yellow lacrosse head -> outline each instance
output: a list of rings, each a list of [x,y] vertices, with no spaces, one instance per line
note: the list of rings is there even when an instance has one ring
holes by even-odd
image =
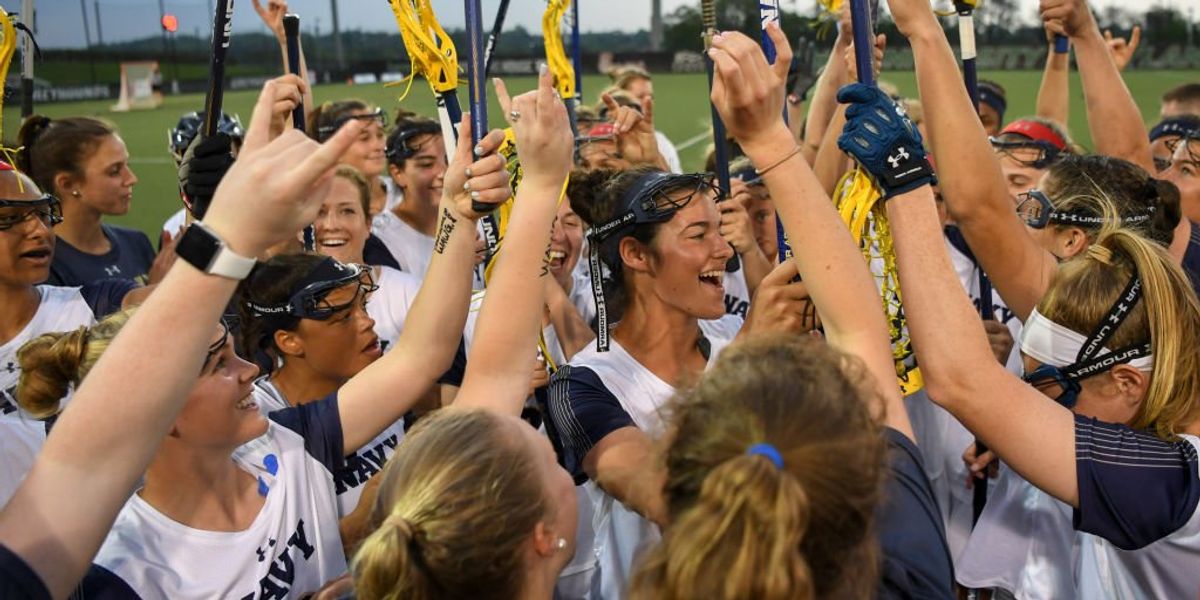
[[[542,29],[548,67],[554,78],[554,85],[562,98],[571,98],[575,96],[575,77],[572,63],[568,58],[564,47],[560,25],[566,12],[570,5],[571,0],[550,0],[543,15],[542,22]]]
[[[845,174],[839,182],[833,196],[839,214],[860,247],[876,280],[890,336],[898,383],[904,396],[911,394],[923,388],[923,382],[913,356],[904,318],[897,266],[890,229],[883,204],[879,202],[880,194],[870,175],[857,166]]]
[[[0,80],[5,82],[10,65],[15,53],[17,38],[16,31],[10,17],[1,7],[0,10]],[[2,111],[0,111],[0,140],[3,140],[3,132]],[[0,93],[0,108],[3,108],[3,95]]]
[[[839,14],[843,0],[818,0],[819,4],[824,12],[835,15]]]
[[[408,79],[410,85],[413,77],[420,75],[427,79],[436,93],[443,93],[455,90],[458,85],[458,64],[456,50],[452,40],[438,22],[429,0],[388,0],[393,11],[407,52],[410,58],[412,71]]]

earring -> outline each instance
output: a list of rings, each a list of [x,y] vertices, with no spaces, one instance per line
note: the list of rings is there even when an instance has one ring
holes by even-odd
[[[72,193],[72,196],[77,198],[80,197],[80,194],[78,190],[72,190],[71,195]]]
[[[558,550],[564,550],[567,546],[567,541],[564,537],[559,537],[555,542],[554,546]]]

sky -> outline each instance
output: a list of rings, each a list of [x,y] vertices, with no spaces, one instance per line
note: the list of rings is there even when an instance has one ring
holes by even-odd
[[[97,40],[96,8],[99,7],[99,34],[105,42],[121,41],[158,34],[159,2],[165,5],[167,12],[177,16],[181,32],[207,35],[211,25],[211,0],[36,0],[38,44],[48,48],[81,48],[86,45],[81,4],[86,8],[89,34],[93,43]],[[581,28],[584,32],[649,29],[650,0],[582,0],[580,7]],[[396,24],[393,15],[384,0],[338,0],[341,27],[343,31],[354,29],[396,31]],[[330,0],[289,0],[290,9],[301,16],[303,29],[310,32],[315,27],[325,34],[331,30]],[[540,31],[540,19],[546,3],[542,0],[511,0],[505,27],[520,25],[531,31]],[[255,13],[251,0],[235,0],[234,31],[267,31]],[[463,3],[457,0],[431,0],[440,22],[448,29],[461,28],[463,21]],[[1149,5],[1168,5],[1200,16],[1200,0],[1153,0]],[[781,0],[784,7],[806,13],[814,11],[815,0]],[[500,0],[482,0],[485,28],[489,28]],[[684,4],[699,4],[699,0],[663,0],[664,15]],[[1112,4],[1130,6],[1129,0],[1092,0],[1093,7],[1102,8]],[[1031,21],[1036,13],[1037,0],[1021,0]],[[11,10],[19,9],[20,0],[5,0],[2,5]],[[948,0],[937,0],[942,4],[948,4]]]

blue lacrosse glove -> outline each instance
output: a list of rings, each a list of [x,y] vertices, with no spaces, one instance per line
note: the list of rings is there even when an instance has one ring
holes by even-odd
[[[900,105],[876,87],[854,82],[840,89],[837,95],[838,102],[850,104],[846,110],[846,125],[838,140],[838,147],[852,156],[879,184],[884,199],[936,182],[936,177],[927,158],[920,133]]]

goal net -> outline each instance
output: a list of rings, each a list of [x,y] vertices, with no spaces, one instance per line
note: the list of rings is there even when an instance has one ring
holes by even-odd
[[[155,89],[160,77],[158,61],[146,61],[144,62],[122,62],[120,66],[120,90],[117,104],[112,106],[112,111],[123,112],[132,110],[151,109],[159,107],[163,101],[161,92]]]

